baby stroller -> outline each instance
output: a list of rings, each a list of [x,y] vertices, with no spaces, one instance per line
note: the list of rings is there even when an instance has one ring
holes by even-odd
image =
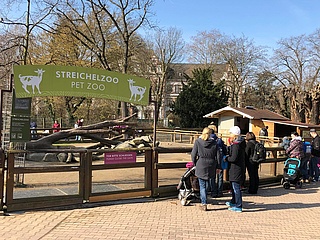
[[[179,190],[178,199],[179,199],[181,204],[184,206],[188,205],[192,199],[196,199],[199,198],[199,193],[200,189],[198,179],[195,175],[195,171],[196,167],[194,166],[192,162],[186,164],[187,170],[183,175],[181,178],[179,183],[177,187],[177,190]]]
[[[289,189],[291,185],[293,185],[297,188],[301,188],[302,187],[301,174],[299,167],[300,167],[300,160],[296,158],[288,158],[285,162],[283,177],[281,181],[281,183],[285,189]]]

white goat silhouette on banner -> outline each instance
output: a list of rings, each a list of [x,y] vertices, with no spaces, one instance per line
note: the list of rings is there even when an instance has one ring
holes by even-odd
[[[21,76],[21,74],[19,74],[20,81],[22,84],[23,89],[28,93],[30,93],[27,88],[27,86],[32,86],[33,94],[35,93],[34,90],[35,86],[37,89],[39,94],[41,94],[40,90],[40,86],[39,86],[42,80],[42,76],[45,71],[43,69],[39,69],[36,71],[35,72],[39,75],[35,76]]]
[[[140,101],[142,99],[146,89],[146,87],[134,86],[133,84],[136,82],[132,79],[128,79],[130,91],[131,91],[131,95],[130,100],[132,100],[133,95],[134,97],[134,101],[136,101],[136,96],[139,95],[140,95],[140,98],[137,100]]]

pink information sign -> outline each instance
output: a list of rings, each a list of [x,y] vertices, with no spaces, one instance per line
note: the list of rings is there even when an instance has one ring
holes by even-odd
[[[104,163],[107,164],[113,164],[130,163],[135,163],[136,161],[136,152],[107,152],[109,153],[105,153],[104,158]]]

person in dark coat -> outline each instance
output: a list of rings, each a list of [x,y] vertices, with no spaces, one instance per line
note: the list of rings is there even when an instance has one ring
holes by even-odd
[[[310,134],[313,139],[311,143],[312,147],[311,151],[310,168],[310,175],[311,181],[315,182],[319,181],[319,171],[318,164],[320,161],[320,138],[318,134],[315,129],[310,129]]]
[[[241,184],[243,183],[245,174],[245,152],[246,144],[244,139],[241,135],[241,129],[237,126],[235,126],[230,129],[230,134],[231,144],[229,150],[230,150],[229,155],[226,159],[229,164],[229,179],[231,186],[232,198],[230,202],[226,202],[226,205],[229,206],[228,210],[236,212],[242,212],[242,201]]]
[[[246,147],[245,151],[246,153],[246,158],[245,162],[246,164],[246,168],[248,172],[249,178],[249,184],[248,193],[251,194],[257,194],[258,189],[259,185],[259,176],[258,171],[259,167],[259,163],[253,162],[252,160],[256,143],[257,143],[255,134],[252,132],[248,132],[246,135]]]
[[[200,138],[196,139],[191,154],[192,161],[196,167],[195,175],[198,177],[200,188],[201,209],[205,211],[207,210],[207,190],[209,187],[209,180],[213,177],[216,170],[217,162],[216,155],[217,157],[217,148],[216,141],[212,138],[209,137],[212,132],[210,128],[204,128]]]
[[[303,144],[301,136],[296,132],[292,132],[291,135],[291,140],[289,146],[286,150],[286,152],[290,158],[297,158],[301,160],[304,156]]]

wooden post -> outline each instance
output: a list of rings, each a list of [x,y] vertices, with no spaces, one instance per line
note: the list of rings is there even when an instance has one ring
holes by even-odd
[[[157,197],[156,191],[155,191],[158,187],[158,171],[157,167],[158,159],[158,154],[157,148],[153,148],[152,161],[152,190],[151,188],[152,195],[153,197]]]
[[[151,190],[152,192],[152,177],[153,169],[152,171],[153,165],[152,157],[153,151],[150,149],[145,151],[145,181],[144,185],[146,189],[147,190]]]
[[[84,197],[86,196],[85,195],[86,189],[85,190],[86,185],[85,178],[86,174],[85,155],[86,157],[85,153],[81,152],[80,155],[80,161],[79,178],[79,194],[82,198],[84,202],[85,201],[88,199]]]
[[[7,209],[9,205],[13,203],[13,197],[14,179],[14,153],[8,153],[7,171],[6,182],[6,186],[5,203]]]
[[[93,152],[89,151],[84,155],[81,157],[83,157],[84,175],[84,191],[83,195],[84,197],[83,201],[85,202],[89,202],[89,199],[92,193],[92,153]]]

